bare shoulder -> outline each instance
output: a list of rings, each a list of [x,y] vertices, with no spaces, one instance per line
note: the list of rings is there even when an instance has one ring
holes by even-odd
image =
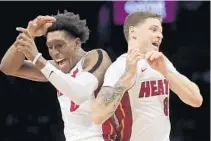
[[[90,53],[89,51],[84,60],[83,68],[87,70],[89,70],[90,73],[92,73],[96,71],[96,70],[100,68],[102,69],[106,69],[110,66],[111,62],[111,60],[109,56],[106,51],[105,51],[101,49],[93,49],[95,50],[91,50]]]
[[[105,73],[108,68],[111,64],[111,60],[109,56],[106,51],[105,51],[101,49],[96,49],[89,51],[85,58],[84,61],[83,67],[84,71],[86,71],[92,73],[95,77],[96,75],[96,77],[100,83],[102,83],[104,76]]]
[[[98,60],[102,58],[103,60],[101,61],[106,60],[107,60],[111,61],[109,56],[107,52],[105,50],[101,49],[95,49],[90,51],[89,51],[85,58],[87,61],[87,59],[90,60]]]

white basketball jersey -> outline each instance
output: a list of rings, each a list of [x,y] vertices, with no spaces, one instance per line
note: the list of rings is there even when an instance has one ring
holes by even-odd
[[[138,69],[134,84],[130,90],[123,96],[128,99],[123,101],[129,101],[129,102],[132,112],[128,113],[129,114],[125,116],[132,117],[132,125],[130,141],[169,141],[170,128],[169,111],[169,85],[167,80],[157,71],[151,68],[148,64],[146,60],[143,59],[138,62]],[[106,73],[103,86],[114,86],[115,84],[125,72],[127,54],[123,54],[110,66]],[[166,62],[169,70],[173,72],[177,72],[171,63],[166,59]],[[124,128],[130,128],[129,126]],[[121,104],[124,105],[124,103]]]
[[[64,95],[58,92],[58,98],[59,100],[62,113],[62,117],[64,122],[65,127],[64,128],[64,132],[66,139],[66,141],[103,141],[107,139],[106,141],[111,141],[108,136],[113,133],[111,131],[113,127],[112,126],[109,128],[105,128],[106,124],[100,125],[95,124],[92,122],[91,111],[91,103],[94,98],[95,98],[94,91],[92,96],[87,100],[81,104],[80,105],[76,105],[73,101]],[[71,71],[70,74],[73,77],[75,77],[83,71],[82,64],[83,66],[83,58],[82,58]]]

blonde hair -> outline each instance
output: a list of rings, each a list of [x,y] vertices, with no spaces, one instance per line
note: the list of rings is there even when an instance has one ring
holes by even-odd
[[[124,24],[123,29],[125,38],[128,42],[129,31],[129,27],[131,26],[135,26],[139,24],[140,23],[144,22],[146,19],[151,18],[155,18],[160,20],[160,21],[162,20],[161,16],[153,12],[147,11],[139,11],[137,12],[131,13],[131,14],[127,16],[124,22]]]

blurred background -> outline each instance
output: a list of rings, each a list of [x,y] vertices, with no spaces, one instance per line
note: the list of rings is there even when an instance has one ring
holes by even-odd
[[[200,108],[193,108],[181,102],[178,97],[172,93],[170,99],[170,116],[172,128],[171,133],[171,141],[206,141],[210,140],[210,2],[194,1],[178,1],[164,1],[150,2],[146,1],[121,1],[73,2],[0,2],[0,9],[1,16],[0,25],[1,29],[0,40],[0,60],[6,51],[15,40],[18,33],[15,28],[21,26],[26,27],[28,22],[39,15],[56,15],[58,10],[62,12],[66,9],[71,12],[78,13],[82,19],[87,19],[87,23],[91,31],[90,40],[82,46],[86,50],[97,48],[102,48],[107,51],[113,61],[122,54],[126,52],[127,45],[123,35],[123,30],[122,25],[127,14],[139,9],[144,10],[150,9],[155,12],[162,15],[164,19],[163,24],[164,32],[163,30],[164,38],[161,47],[161,51],[165,54],[174,65],[178,71],[185,75],[193,81],[199,86],[202,95],[204,99],[203,104]],[[60,106],[57,99],[56,90],[50,83],[39,83],[4,75],[0,71],[0,85],[1,89],[0,108],[1,113],[0,120],[0,141],[64,141],[63,128],[63,122],[61,118]],[[39,51],[42,52],[45,58],[50,59],[47,50],[45,43],[45,38],[37,38],[36,41]]]

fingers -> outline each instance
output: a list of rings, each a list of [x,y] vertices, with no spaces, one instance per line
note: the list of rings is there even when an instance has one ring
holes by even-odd
[[[35,30],[39,27],[43,25],[47,24],[47,27],[51,27],[49,26],[53,25],[51,24],[57,20],[53,17],[51,16],[38,16],[38,17],[28,23],[28,27],[26,28],[32,28],[32,26]]]
[[[133,57],[137,56],[135,55],[141,54],[139,50],[138,49],[134,50],[136,49],[130,49],[128,52],[128,57],[131,57],[129,58]]]
[[[137,55],[134,60],[134,62],[138,62],[139,60],[143,58],[142,55]]]
[[[27,29],[31,34],[31,36],[36,37],[38,37],[44,35],[49,27],[52,26],[53,22],[57,21],[56,20],[54,17],[50,16],[38,16],[38,17],[28,23]]]
[[[16,45],[19,46],[30,46],[31,44],[25,40],[20,39],[20,40],[17,41]]]
[[[55,22],[56,20],[56,18],[52,16],[39,16],[35,19],[39,22],[43,21],[50,22]]]
[[[23,40],[29,43],[32,43],[32,39],[27,36],[26,34],[22,33],[20,33],[16,40],[19,41],[19,40]]]
[[[18,52],[24,52],[25,51],[27,47],[26,48],[25,43],[21,43],[23,42],[23,39],[18,39],[20,40],[15,41],[14,45],[16,48]]]
[[[158,55],[158,53],[156,52],[152,52],[151,56],[150,56],[149,60],[152,61],[156,58],[154,57]]]
[[[17,27],[16,30],[20,32],[22,32],[29,38],[31,38],[31,36],[28,30],[24,28],[20,27]]]
[[[52,26],[53,23],[47,23],[44,25],[44,29],[47,31],[48,28]]]
[[[146,60],[153,61],[156,59],[157,59],[162,56],[162,53],[161,52],[154,51],[146,53],[145,58]]]
[[[37,25],[36,20],[32,20],[34,21],[29,21],[27,28],[27,29],[33,27],[34,29]]]
[[[56,21],[56,20],[54,17],[50,16],[38,16],[35,21],[38,27],[39,26],[43,25],[47,23],[52,23]]]
[[[128,56],[127,56],[129,61],[132,63],[137,63],[137,61],[138,61],[143,58],[144,58],[144,54],[143,54],[138,50],[136,50],[132,49],[128,51]]]
[[[159,52],[154,55],[154,59],[157,59],[163,55],[161,52]]]
[[[153,52],[147,52],[145,55],[145,59],[148,60],[150,60],[151,55],[152,57]]]
[[[32,39],[28,37],[25,33],[20,33],[17,38],[15,44],[16,47],[19,52],[23,52],[26,48],[32,45]]]
[[[19,48],[18,41],[15,41],[13,45],[16,47],[17,51],[22,52],[23,51],[22,46],[20,47]]]
[[[18,52],[24,52],[25,48],[25,46],[19,46],[17,45],[16,47]]]

